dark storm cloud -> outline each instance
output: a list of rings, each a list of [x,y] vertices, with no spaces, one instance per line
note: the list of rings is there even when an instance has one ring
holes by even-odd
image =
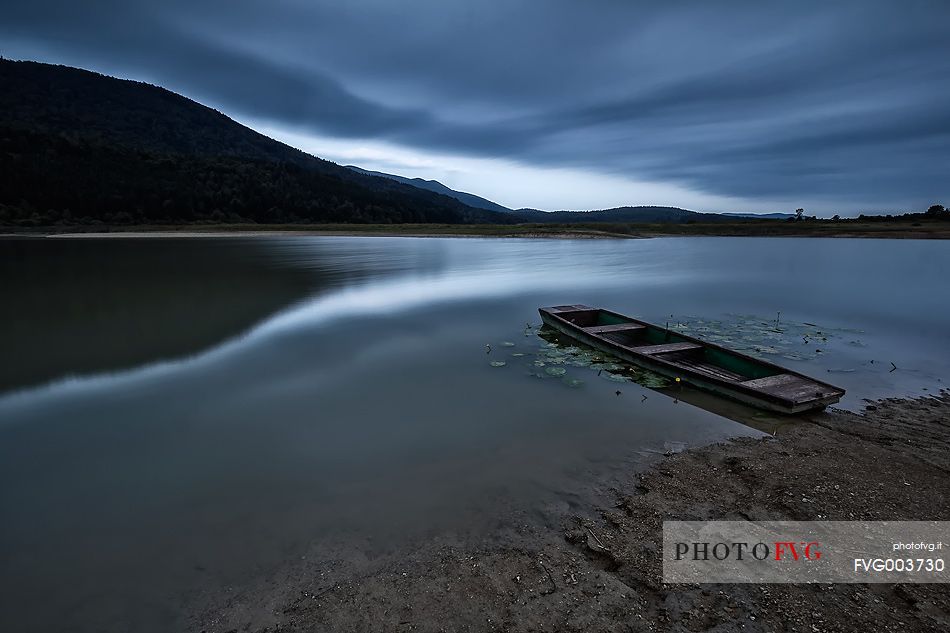
[[[715,194],[764,199],[781,197],[905,206],[948,197],[950,164],[950,3],[941,1],[809,3],[564,1],[552,0],[457,3],[415,0],[341,3],[321,2],[74,2],[39,0],[7,9],[0,27],[4,55],[40,58],[153,81],[240,116],[338,137],[384,139],[418,148],[517,159],[530,164],[566,166],[688,186]]]

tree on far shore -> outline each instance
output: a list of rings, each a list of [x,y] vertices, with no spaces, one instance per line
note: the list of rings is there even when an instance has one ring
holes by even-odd
[[[948,214],[948,212],[943,205],[938,204],[934,204],[928,208],[926,213],[928,216],[939,217]]]

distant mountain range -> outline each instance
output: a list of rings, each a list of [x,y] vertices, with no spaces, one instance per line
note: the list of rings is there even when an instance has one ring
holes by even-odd
[[[469,206],[498,212],[509,213],[520,222],[545,223],[623,222],[636,223],[657,223],[716,222],[732,221],[738,218],[755,219],[786,219],[795,216],[791,214],[779,213],[760,214],[744,213],[702,213],[675,207],[659,206],[646,206],[624,207],[591,211],[559,211],[549,212],[525,208],[514,210],[473,194],[454,190],[435,180],[427,180],[420,178],[412,178],[376,171],[370,171],[350,164],[349,168],[363,174],[389,178],[406,184],[453,197]]]
[[[375,171],[368,170],[355,166],[349,165],[348,168],[362,174],[392,179],[405,184],[452,197],[471,207],[509,214],[513,210],[481,197],[473,194],[454,190],[435,180],[427,180],[420,178],[411,178]]]
[[[451,189],[436,181],[370,171],[354,166],[344,167],[310,155],[253,131],[219,112],[157,86],[114,78],[77,68],[0,59],[0,224],[19,226],[205,223],[209,222],[256,223],[576,223],[589,222],[650,223],[723,222],[744,218],[788,218],[789,214],[752,215],[699,213],[675,207],[641,206],[589,211],[513,210],[476,195]]]
[[[794,214],[788,213],[766,213],[762,214],[744,213],[721,213],[720,215],[731,217],[740,218],[779,219],[788,219],[794,217]]]
[[[603,210],[583,211],[566,211],[546,212],[538,210],[521,209],[513,213],[521,222],[572,223],[599,222],[628,223],[672,223],[705,222],[715,223],[734,222],[737,218],[713,213],[701,213],[676,207],[656,206],[631,206]]]

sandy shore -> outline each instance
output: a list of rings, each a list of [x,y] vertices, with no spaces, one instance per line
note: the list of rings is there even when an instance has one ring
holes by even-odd
[[[807,423],[781,428],[775,437],[736,440],[665,457],[608,494],[604,505],[560,516],[560,527],[516,526],[488,542],[465,544],[439,539],[377,557],[359,559],[314,554],[304,563],[206,603],[191,619],[192,629],[200,631],[739,631],[950,631],[950,585],[663,585],[660,580],[662,519],[805,520],[950,520],[950,393],[944,391],[932,398],[870,402],[862,414],[831,410],[812,417]]]

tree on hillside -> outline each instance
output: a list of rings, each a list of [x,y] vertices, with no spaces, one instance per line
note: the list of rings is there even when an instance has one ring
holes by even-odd
[[[795,217],[796,221],[802,221],[804,218],[804,209],[800,208],[797,208],[795,212]]]
[[[938,204],[934,204],[928,208],[926,214],[929,216],[938,217],[943,215],[947,213],[947,211],[943,205]]]

